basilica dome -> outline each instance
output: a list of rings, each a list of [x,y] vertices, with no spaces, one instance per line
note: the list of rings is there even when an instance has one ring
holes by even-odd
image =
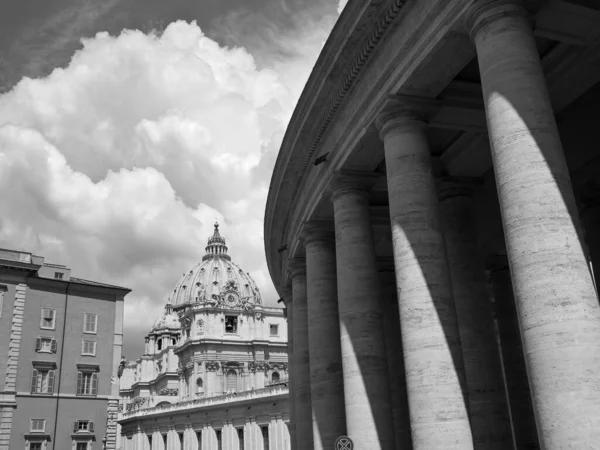
[[[258,287],[250,275],[233,262],[228,254],[225,239],[219,234],[219,225],[215,224],[214,233],[209,239],[201,262],[188,272],[184,274],[175,287],[171,297],[171,301],[174,307],[186,304],[198,303],[234,309],[249,309],[261,304],[261,297]]]
[[[165,311],[164,315],[158,318],[155,322],[150,332],[171,331],[179,331],[181,328],[181,324],[179,319],[177,315],[172,312],[172,306],[169,301],[165,307]]]

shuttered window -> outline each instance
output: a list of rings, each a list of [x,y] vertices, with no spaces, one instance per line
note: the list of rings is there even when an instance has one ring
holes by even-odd
[[[82,340],[82,355],[95,356],[96,354],[96,341],[88,340]]]
[[[98,316],[97,314],[89,313],[84,313],[84,332],[87,333],[93,333],[93,334],[97,333],[97,328]]]
[[[77,385],[77,395],[97,395],[98,383],[98,374],[90,372],[82,372],[78,372]]]
[[[46,421],[45,419],[31,419],[31,423],[30,430],[33,432],[43,432],[45,431],[45,427]]]
[[[56,341],[54,338],[44,337],[38,337],[36,340],[36,346],[35,348],[36,352],[47,352],[56,353],[57,347]]]
[[[40,393],[51,394],[54,392],[55,376],[55,370],[42,370],[34,369],[32,374],[31,387],[31,393]]]
[[[54,329],[55,327],[55,320],[56,312],[54,309],[48,308],[42,308],[42,315],[40,323],[40,327],[46,329]]]

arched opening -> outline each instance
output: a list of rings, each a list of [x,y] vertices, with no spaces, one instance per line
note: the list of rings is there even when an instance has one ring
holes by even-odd
[[[203,381],[201,377],[198,377],[196,381],[196,387],[197,385],[196,392],[199,393],[203,393],[204,391],[203,385]]]
[[[271,376],[271,379],[272,383],[278,383],[280,380],[280,374],[277,372],[273,372]]]
[[[176,339],[174,338],[172,338],[172,345],[176,345]]]
[[[162,349],[162,339],[159,339],[157,342],[157,347],[158,351],[161,351]]]
[[[167,401],[162,401],[155,406],[158,408],[162,408],[171,406],[171,403]]]
[[[237,389],[237,375],[235,371],[231,369],[227,371],[226,376],[226,390],[227,392],[232,391],[236,391]]]

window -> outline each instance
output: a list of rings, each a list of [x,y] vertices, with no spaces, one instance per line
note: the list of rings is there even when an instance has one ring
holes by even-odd
[[[244,429],[242,428],[238,428],[237,431],[239,447],[239,450],[245,450],[244,437]]]
[[[49,308],[42,308],[42,315],[40,325],[41,328],[48,329],[54,329],[55,327],[55,322],[56,310]]]
[[[276,324],[270,324],[270,335],[273,336],[277,336],[278,334],[278,325]]]
[[[30,428],[31,432],[43,432],[45,431],[45,427],[46,421],[45,419],[31,419],[30,424]]]
[[[88,313],[84,313],[84,333],[89,333],[96,334],[97,332],[97,327],[98,315],[96,314]]]
[[[42,450],[42,442],[30,442],[28,448],[28,450]]]
[[[55,371],[47,369],[34,369],[32,374],[31,391],[33,393],[37,393],[52,394],[54,390],[55,376]]]
[[[231,369],[227,371],[226,376],[226,390],[227,392],[236,391],[237,387],[237,375],[235,371]]]
[[[231,334],[236,334],[237,332],[237,320],[238,320],[237,316],[225,316],[225,332]]]
[[[173,346],[176,345],[176,339],[174,338],[172,338],[172,344]]]
[[[60,280],[64,279],[63,278],[63,273],[59,272],[55,272],[54,274],[54,278]]]
[[[157,347],[159,351],[162,350],[162,339],[159,339],[157,342]]]
[[[97,395],[98,381],[98,374],[94,372],[83,372],[79,371],[77,381],[77,395]]]
[[[273,383],[276,383],[280,381],[280,376],[278,372],[273,372],[271,378]]]
[[[82,340],[82,355],[84,355],[95,356],[96,352],[96,341],[88,340]]]
[[[269,450],[269,433],[268,426],[262,426],[261,429],[263,440],[263,450]]]
[[[74,433],[81,432],[88,432],[93,433],[94,431],[94,422],[87,420],[79,420],[75,422],[74,421],[73,431]]]
[[[76,450],[88,450],[88,443],[86,442],[78,442],[76,445]]]
[[[197,445],[198,450],[202,450],[202,433],[203,432],[199,431],[195,433],[197,434],[196,435],[197,441],[198,447]]]
[[[2,317],[2,311],[4,296],[7,291],[8,290],[6,285],[0,285],[0,317]]]
[[[50,337],[38,337],[36,340],[36,346],[35,351],[38,352],[52,353],[56,353],[57,349],[57,344],[55,339]]]
[[[222,431],[220,430],[215,430],[217,443],[217,450],[222,450]]]

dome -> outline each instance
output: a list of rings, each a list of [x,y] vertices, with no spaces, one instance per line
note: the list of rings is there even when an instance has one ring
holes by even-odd
[[[156,320],[151,330],[153,333],[161,331],[180,331],[181,325],[179,319],[177,315],[173,313],[172,309],[172,305],[170,301],[165,305],[165,313],[160,317]]]
[[[174,307],[190,303],[198,303],[234,309],[249,309],[261,304],[261,298],[259,290],[253,279],[236,264],[231,261],[225,241],[219,232],[219,225],[215,224],[213,236],[209,238],[202,261],[188,272],[184,274],[175,287],[171,299]]]

